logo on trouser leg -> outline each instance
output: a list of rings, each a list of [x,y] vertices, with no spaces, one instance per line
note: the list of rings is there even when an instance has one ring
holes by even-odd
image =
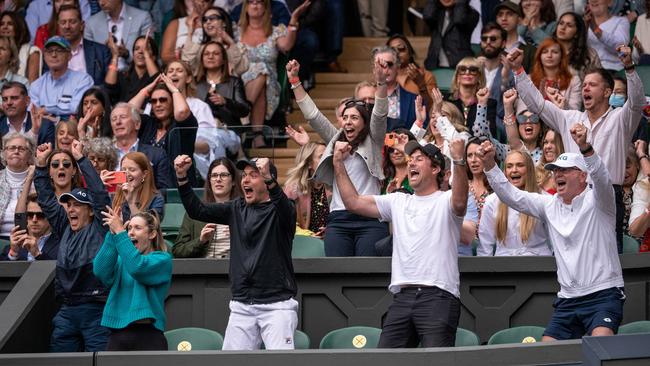
[[[293,337],[286,337],[285,340],[285,344],[287,344],[288,345],[293,343],[292,338]]]

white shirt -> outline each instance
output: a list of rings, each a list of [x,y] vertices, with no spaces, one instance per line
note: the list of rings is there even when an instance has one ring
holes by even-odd
[[[546,222],[548,233],[553,247],[558,268],[557,272],[560,289],[559,298],[574,298],[584,296],[608,288],[624,286],[622,271],[617,250],[615,229],[616,215],[615,195],[607,169],[596,153],[584,158],[593,184],[593,188],[588,187],[569,204],[565,204],[558,194],[551,196],[523,191],[511,185],[497,165],[485,173],[492,188],[499,198],[509,206],[520,212],[530,215]]]
[[[499,67],[498,66],[491,70],[490,70],[486,67],[484,67],[484,72],[486,80],[486,88],[491,89],[494,80],[496,76],[499,69]]]
[[[117,21],[114,21],[112,17],[107,13],[105,14],[107,21],[108,32],[112,34],[115,38],[117,40],[116,45],[120,45],[122,42],[126,42],[126,39],[124,37],[124,27],[125,17],[124,15],[125,7],[123,3]],[[122,57],[118,57],[118,69],[123,70],[127,68],[126,60]],[[115,32],[112,31],[115,25]],[[131,50],[128,51],[131,52]]]
[[[85,58],[83,37],[75,49],[71,49],[71,58],[68,64],[68,68],[75,71],[83,72],[87,72],[86,62]]]
[[[124,151],[116,144],[114,145],[117,151],[118,155],[117,164],[115,170],[117,171],[121,170],[121,162],[123,157],[127,154],[131,152],[137,152],[139,142],[139,138],[137,138],[133,145],[128,149],[129,150]]]
[[[588,34],[588,45],[594,49],[598,54],[603,68],[611,70],[622,70],[624,66],[618,57],[616,49],[619,45],[626,45],[630,42],[629,31],[629,22],[626,17],[616,16],[613,16],[599,26],[602,32],[601,38],[596,37],[593,31],[589,27]]]
[[[356,151],[354,154],[345,158],[344,165],[350,179],[359,195],[380,195],[380,183],[378,179],[371,175],[367,165],[361,156]],[[330,212],[344,210],[346,209],[341,197],[337,182],[334,179],[332,200],[330,204]]]
[[[14,226],[14,216],[16,205],[28,172],[28,170],[21,172],[14,172],[7,168],[6,169],[6,177],[9,187],[3,187],[3,189],[9,188],[11,192],[10,195],[10,199],[6,208],[1,218],[0,229],[0,235],[9,237]]]
[[[587,129],[587,139],[601,158],[609,172],[613,184],[621,185],[624,179],[625,171],[625,162],[628,147],[642,115],[642,109],[645,104],[644,88],[637,72],[626,73],[628,85],[627,89],[628,99],[622,107],[614,109],[611,108],[595,122],[591,123],[586,112],[574,110],[562,110],[549,101],[545,101],[538,89],[533,85],[529,77],[524,73],[515,76],[516,86],[520,98],[532,113],[539,114],[542,120],[551,128],[561,134],[565,151],[579,153],[579,148],[572,138],[569,130],[575,123],[582,123]]]
[[[483,208],[478,232],[480,244],[477,248],[477,256],[492,256],[495,245],[496,249],[494,256],[550,256],[552,253],[548,244],[548,236],[546,231],[546,227],[543,221],[536,219],[535,225],[529,235],[527,242],[523,243],[520,232],[520,213],[508,206],[507,217],[507,228],[505,240],[503,241],[498,240],[496,235],[497,229],[496,221],[499,207],[501,203],[496,194],[492,193],[486,199]]]
[[[373,196],[382,220],[392,222],[393,236],[393,247],[390,291],[394,293],[399,292],[402,285],[412,285],[435,286],[459,297],[459,277],[457,245],[460,241],[460,231],[463,220],[463,216],[458,216],[453,212],[451,204],[451,191],[438,191],[430,195],[425,196],[411,195],[399,192],[381,196]]]
[[[644,213],[650,202],[650,179],[646,177],[646,178],[640,180],[635,183],[632,188],[633,192],[633,201],[631,206],[631,210],[629,218],[628,223],[631,224],[640,216]]]

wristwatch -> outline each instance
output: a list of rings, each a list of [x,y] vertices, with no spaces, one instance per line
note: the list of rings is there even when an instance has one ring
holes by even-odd
[[[465,166],[466,164],[466,160],[464,159],[461,159],[457,160],[452,160],[452,161],[454,165]]]
[[[265,179],[264,182],[267,186],[269,186],[275,183],[276,183],[275,179],[271,178],[269,179]]]

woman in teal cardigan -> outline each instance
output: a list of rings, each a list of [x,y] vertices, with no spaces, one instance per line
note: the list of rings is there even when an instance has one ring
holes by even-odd
[[[101,324],[111,330],[106,351],[167,350],[167,343],[163,333],[166,321],[164,303],[171,282],[172,264],[172,257],[166,250],[158,219],[148,212],[141,212],[133,215],[128,223],[128,234],[123,224],[120,210],[108,208],[108,212],[103,212],[105,225],[109,226],[110,230],[106,235],[103,245],[95,257],[93,270],[96,277],[110,289]]]

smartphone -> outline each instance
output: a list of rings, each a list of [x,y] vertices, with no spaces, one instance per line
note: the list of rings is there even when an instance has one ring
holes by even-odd
[[[395,133],[387,133],[385,136],[384,145],[389,146],[393,146],[397,144],[397,137]]]
[[[506,57],[510,54],[504,49],[502,49],[500,53],[502,56],[506,56]]]
[[[125,171],[113,171],[113,175],[112,179],[107,180],[106,183],[108,185],[114,185],[119,184],[126,183],[127,179]]]
[[[14,217],[14,221],[15,225],[19,227],[20,230],[27,230],[27,214],[25,213],[15,213]]]

